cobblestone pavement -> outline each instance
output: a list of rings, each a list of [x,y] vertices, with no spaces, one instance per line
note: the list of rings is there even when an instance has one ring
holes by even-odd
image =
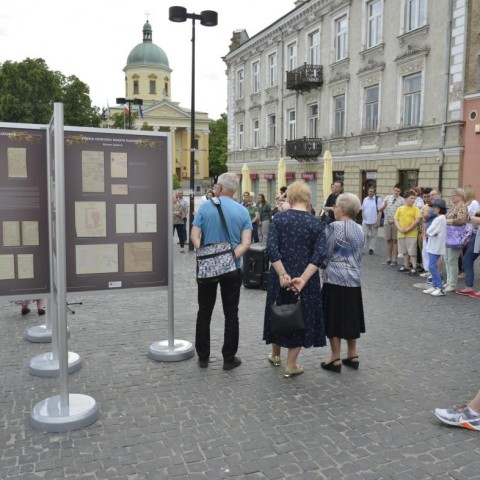
[[[69,298],[84,301],[69,318],[70,336],[69,349],[83,358],[83,368],[69,377],[69,392],[90,395],[100,404],[99,420],[87,428],[62,434],[42,433],[31,428],[29,422],[32,407],[38,402],[59,393],[59,379],[30,376],[27,365],[34,356],[51,350],[51,344],[33,344],[23,340],[23,331],[41,320],[34,312],[21,318],[18,307],[4,302],[1,314],[0,479],[137,479],[144,480],[285,479],[452,479],[459,480],[480,478],[480,433],[442,425],[432,413],[433,408],[468,400],[478,391],[478,329],[480,300],[451,294],[439,298],[427,297],[412,285],[421,281],[382,265],[383,255],[364,256],[363,287],[367,332],[359,341],[360,370],[343,369],[341,375],[319,369],[320,361],[328,355],[327,349],[307,349],[300,354],[306,374],[289,379],[282,377],[282,369],[271,366],[266,358],[269,349],[261,342],[265,291],[242,289],[240,356],[244,363],[230,373],[222,370],[221,351],[223,324],[221,308],[217,306],[212,323],[212,351],[214,358],[208,369],[199,370],[196,357],[182,362],[160,363],[146,357],[151,342],[167,339],[167,292],[130,292]],[[196,292],[193,254],[175,252],[175,337],[193,342],[196,311]],[[384,240],[379,238],[379,250],[383,250]]]

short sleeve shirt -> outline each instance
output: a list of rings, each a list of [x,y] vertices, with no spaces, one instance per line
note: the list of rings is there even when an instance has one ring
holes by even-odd
[[[407,206],[405,205],[399,208],[398,208],[395,214],[395,218],[399,223],[401,228],[408,228],[418,218],[420,219],[422,215],[418,207],[414,206]],[[398,230],[397,238],[416,238],[418,234],[418,226],[406,233],[402,233]]]
[[[399,196],[395,198],[392,194],[385,197],[384,202],[385,207],[384,211],[384,215],[386,220],[393,220],[395,215],[396,210],[401,206],[405,205],[405,201],[403,197]]]

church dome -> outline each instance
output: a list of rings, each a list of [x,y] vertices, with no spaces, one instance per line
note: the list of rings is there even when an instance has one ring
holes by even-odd
[[[127,67],[136,66],[143,66],[145,65],[159,67],[163,66],[169,68],[168,58],[163,50],[152,42],[152,29],[148,19],[143,28],[143,42],[135,46],[131,51],[127,59]]]

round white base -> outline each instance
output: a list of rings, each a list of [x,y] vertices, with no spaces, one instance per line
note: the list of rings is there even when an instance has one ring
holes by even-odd
[[[184,340],[174,339],[174,344],[173,348],[169,348],[169,344],[168,340],[155,342],[149,347],[148,357],[156,361],[171,362],[186,360],[194,356],[195,352],[192,343]]]
[[[31,413],[30,422],[31,426],[35,429],[44,432],[66,432],[83,428],[97,421],[99,408],[97,402],[91,397],[80,394],[69,394],[69,406],[63,409],[61,408],[59,395],[51,397],[41,401],[35,405]]]
[[[58,358],[54,359],[52,351],[42,354],[35,357],[30,361],[29,368],[29,373],[36,376],[45,377],[55,377],[59,375],[59,365]],[[68,374],[71,374],[79,370],[82,366],[82,361],[79,355],[73,352],[68,352]]]
[[[52,340],[52,328],[45,325],[38,325],[30,328],[26,331],[24,336],[25,340],[36,343],[50,343]]]

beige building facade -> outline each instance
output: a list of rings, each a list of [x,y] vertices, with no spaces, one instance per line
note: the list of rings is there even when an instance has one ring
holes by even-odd
[[[189,191],[190,185],[191,113],[190,109],[182,108],[179,103],[173,101],[171,75],[172,71],[166,53],[152,41],[152,28],[148,20],[143,27],[143,41],[134,47],[128,56],[126,65],[123,70],[125,75],[125,98],[131,100],[130,107],[132,116],[131,120],[133,128],[141,129],[145,122],[155,131],[172,132],[172,170],[178,177],[184,190]],[[195,151],[195,194],[203,194],[210,185],[208,156],[209,150],[209,126],[210,120],[206,112],[195,112],[195,129],[194,133]],[[120,105],[110,109],[110,118],[106,124],[112,123],[111,116],[115,113],[124,113],[125,105]],[[141,99],[143,103],[140,107],[134,103],[134,99]],[[126,125],[129,121],[128,112],[125,117]]]
[[[287,165],[287,183],[303,178],[312,188],[315,208],[319,208],[329,192],[322,192],[323,154],[328,149],[333,157],[334,179],[343,179],[346,190],[363,197],[369,184],[376,185],[380,196],[390,193],[395,183],[402,183],[403,190],[415,185],[441,188],[446,196],[460,184],[464,151],[463,140],[464,119],[465,43],[467,38],[468,12],[466,0],[400,0],[393,2],[385,0],[299,0],[292,10],[251,38],[244,29],[235,31],[229,53],[225,57],[228,79],[228,168],[241,174],[243,164],[248,165],[254,191],[266,194],[272,201],[281,186],[275,183],[279,158],[285,158]]]

